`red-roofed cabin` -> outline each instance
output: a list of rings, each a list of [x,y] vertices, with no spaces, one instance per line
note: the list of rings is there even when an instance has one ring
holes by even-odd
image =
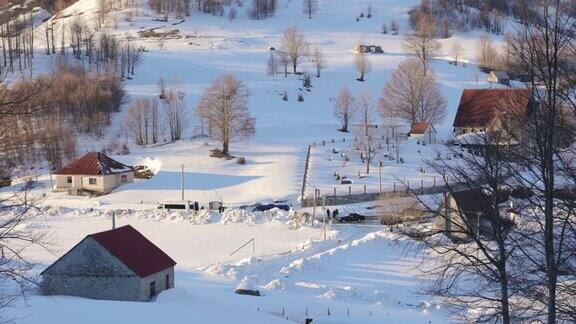
[[[415,139],[422,140],[429,144],[436,143],[436,136],[437,132],[433,125],[426,122],[413,122],[409,131],[408,136]]]
[[[134,228],[128,225],[118,228],[93,234],[87,236],[75,246],[41,273],[43,278],[41,286],[42,293],[46,295],[61,295],[76,296],[96,299],[130,301],[147,301],[162,291],[174,287],[174,267],[177,263]]]
[[[74,160],[59,170],[54,173],[57,191],[66,191],[70,194],[76,195],[85,192],[90,193],[105,194],[125,183],[130,183],[134,182],[134,176],[132,167],[112,159],[105,154],[100,152],[90,152],[81,157]]]
[[[477,132],[481,132],[500,127],[502,115],[508,114],[514,118],[523,118],[527,114],[530,103],[530,92],[525,89],[464,89],[453,125],[455,135]]]

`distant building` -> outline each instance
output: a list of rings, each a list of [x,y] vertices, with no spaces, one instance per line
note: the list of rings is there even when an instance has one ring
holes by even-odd
[[[74,247],[41,273],[42,277],[41,290],[44,295],[63,295],[76,296],[97,299],[131,301],[147,301],[162,291],[174,287],[174,268],[176,262],[131,226],[127,225],[116,229],[88,235]]]
[[[524,89],[465,89],[462,94],[457,113],[453,123],[454,133],[457,136],[462,134],[482,132],[500,128],[502,124],[502,119],[508,114],[520,118],[525,116],[529,111],[529,107],[531,103],[529,90]]]
[[[482,188],[473,188],[454,192],[448,195],[442,207],[443,209],[441,212],[443,216],[438,218],[437,228],[444,232],[447,236],[456,240],[464,240],[469,238],[471,234],[491,236],[492,230],[490,219],[494,217],[504,217],[503,222],[509,226],[513,226],[513,218],[517,215],[510,209],[506,209],[498,213],[489,195]],[[506,201],[501,201],[498,203],[503,203]]]
[[[504,71],[493,70],[488,74],[487,81],[493,83],[497,83],[502,84],[510,87],[510,83],[511,79],[508,73]]]
[[[133,168],[112,159],[103,153],[99,152],[90,152],[79,158],[74,160],[70,163],[54,173],[57,191],[68,191],[68,193],[73,195],[86,194],[105,194],[125,183],[130,183],[134,182]]]
[[[373,45],[367,45],[357,44],[353,49],[354,52],[357,53],[361,53],[359,52],[365,53],[369,53],[382,54],[385,52],[384,51],[381,46]]]
[[[436,139],[437,131],[433,125],[426,122],[413,122],[411,125],[410,130],[407,136],[415,139],[422,140],[428,144],[436,143]]]

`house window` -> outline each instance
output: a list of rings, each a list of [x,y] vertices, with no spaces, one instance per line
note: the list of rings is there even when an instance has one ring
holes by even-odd
[[[121,175],[121,183],[126,183],[127,181],[127,175]]]
[[[92,185],[96,185],[97,181],[97,179],[95,178],[89,178],[89,184]]]
[[[67,177],[67,183],[70,184],[72,183],[72,177],[68,176],[70,177]]]

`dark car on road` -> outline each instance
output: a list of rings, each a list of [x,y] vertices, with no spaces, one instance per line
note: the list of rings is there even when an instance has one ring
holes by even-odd
[[[338,217],[336,218],[339,223],[359,222],[361,222],[365,220],[365,216],[356,213],[352,213],[347,216]]]

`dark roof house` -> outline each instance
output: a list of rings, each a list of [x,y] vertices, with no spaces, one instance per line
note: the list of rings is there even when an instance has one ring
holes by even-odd
[[[41,273],[43,279],[41,287],[44,294],[49,295],[68,295],[99,299],[136,301],[144,301],[148,300],[163,290],[174,287],[174,268],[176,262],[139,232],[131,226],[127,225],[122,227],[86,236],[85,238]]]
[[[489,221],[497,217],[502,217],[503,222],[509,226],[513,226],[513,221],[507,217],[505,213],[499,213],[499,211],[492,201],[490,195],[481,188],[471,188],[450,193],[444,202],[443,211],[444,216],[440,220],[440,226],[445,233],[450,237],[461,240],[466,239],[473,233],[480,235],[491,235],[492,228]],[[497,204],[498,205],[505,202],[508,197],[501,196]]]

